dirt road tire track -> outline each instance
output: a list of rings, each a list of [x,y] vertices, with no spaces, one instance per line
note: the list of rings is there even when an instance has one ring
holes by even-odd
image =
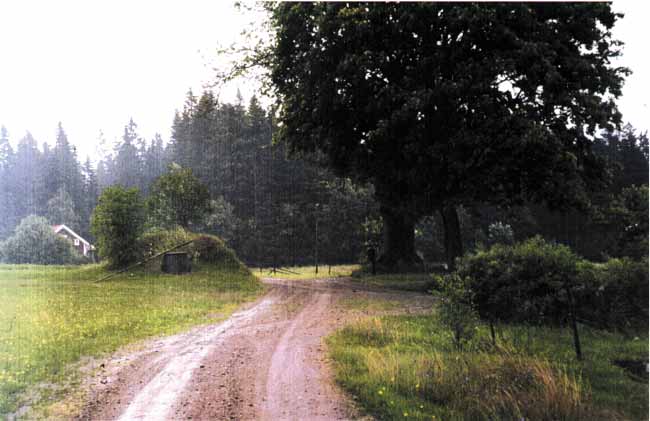
[[[337,305],[339,298],[355,293],[342,282],[313,281],[293,284],[276,280],[267,280],[271,287],[266,296],[222,323],[195,328],[188,332],[146,343],[139,351],[119,353],[107,360],[98,375],[89,380],[90,395],[80,418],[86,420],[174,420],[181,419],[204,420],[335,420],[359,418],[349,400],[334,384],[322,339],[350,318],[350,314]],[[396,295],[425,307],[430,305],[430,298],[401,293]],[[360,294],[383,295],[387,293],[365,291]]]

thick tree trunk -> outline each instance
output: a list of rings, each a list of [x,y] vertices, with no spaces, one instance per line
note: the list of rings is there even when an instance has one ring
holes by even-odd
[[[422,265],[422,261],[415,252],[414,236],[415,218],[409,216],[404,213],[393,211],[382,206],[380,210],[383,220],[384,226],[383,231],[384,237],[383,242],[382,253],[378,261],[381,269],[391,271],[420,269]]]
[[[455,269],[455,259],[463,255],[463,248],[459,220],[456,207],[451,205],[441,207],[440,212],[444,227],[444,235],[445,249],[448,268],[450,271]]]

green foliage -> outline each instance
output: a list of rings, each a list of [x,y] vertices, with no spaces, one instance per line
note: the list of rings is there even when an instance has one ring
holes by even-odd
[[[490,245],[499,244],[510,245],[514,243],[514,232],[512,228],[509,224],[505,224],[499,221],[490,224],[488,228],[488,244]]]
[[[457,271],[458,276],[470,279],[469,289],[473,292],[477,310],[480,316],[491,320],[508,321],[519,321],[532,323],[547,322],[563,322],[569,311],[569,299],[567,289],[574,291],[577,287],[577,264],[579,259],[567,246],[545,242],[541,237],[536,237],[509,247],[498,244],[490,248],[465,257],[460,260]]]
[[[234,239],[238,226],[240,222],[236,216],[234,211],[234,207],[223,198],[223,196],[220,196],[216,199],[210,200],[209,209],[203,223],[206,228],[220,237],[227,241]]]
[[[637,261],[630,259],[612,259],[604,264],[596,264],[580,259],[566,246],[549,243],[538,237],[511,246],[497,245],[460,259],[456,275],[470,279],[469,287],[474,295],[474,302],[480,316],[491,321],[564,324],[574,304],[578,320],[603,328],[626,330],[647,326],[648,312],[648,259]]]
[[[588,191],[605,178],[602,162],[590,150],[596,130],[621,123],[615,102],[604,98],[604,91],[619,97],[627,69],[611,65],[610,59],[621,53],[610,31],[619,17],[608,4],[565,4],[550,9],[544,5],[449,3],[299,3],[270,3],[270,46],[251,51],[265,65],[279,109],[277,139],[288,143],[293,152],[316,155],[337,174],[372,184],[384,218],[387,262],[413,259],[413,235],[398,235],[410,231],[420,217],[442,210],[445,221],[447,259],[450,266],[462,250],[455,206],[472,203],[518,204],[527,200],[555,207],[586,204]]]
[[[613,253],[617,256],[627,256],[638,259],[648,256],[648,204],[649,200],[648,191],[648,184],[638,186],[632,186],[622,189],[621,193],[614,198],[606,212],[606,218],[609,224],[616,228],[617,237],[614,241]]]
[[[583,261],[579,267],[579,277],[582,287],[577,298],[580,310],[580,315],[585,322],[615,330],[620,330],[628,332],[632,329],[647,329],[648,323],[648,285],[649,279],[647,258],[637,261],[628,258],[612,259],[603,264],[595,264]]]
[[[167,227],[178,225],[187,228],[192,224],[198,223],[209,210],[210,200],[208,188],[197,179],[189,168],[182,168],[177,165],[171,165],[168,172],[157,179],[151,187],[151,194],[147,202],[150,213],[155,221]]]
[[[1,244],[0,256],[4,262],[18,264],[26,263],[35,264],[75,264],[87,262],[85,258],[77,253],[70,241],[54,233],[52,227],[45,218],[32,215],[23,219],[15,230],[14,234]]]
[[[96,239],[99,253],[101,257],[107,259],[110,268],[121,268],[135,261],[137,257],[137,240],[143,230],[144,216],[144,207],[137,188],[126,189],[120,186],[114,186],[106,189],[102,192],[92,216],[91,225],[92,232]]]
[[[439,310],[439,315],[441,324],[452,331],[454,343],[459,350],[462,350],[464,344],[470,341],[475,333],[477,327],[478,317],[474,308],[472,293],[468,287],[469,281],[465,278],[460,278],[457,274],[453,274],[444,277],[440,286],[442,294],[440,297]]]

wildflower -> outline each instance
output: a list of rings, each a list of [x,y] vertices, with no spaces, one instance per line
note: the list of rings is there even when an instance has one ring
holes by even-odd
[[[379,395],[383,395],[383,390],[380,389],[378,392]]]
[[[403,415],[404,417],[408,417],[408,412],[404,412]]]

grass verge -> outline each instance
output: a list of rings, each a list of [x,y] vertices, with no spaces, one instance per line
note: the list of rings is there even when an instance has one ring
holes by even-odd
[[[194,325],[214,322],[228,317],[240,304],[255,299],[265,289],[245,267],[225,269],[203,264],[196,267],[193,273],[179,276],[148,272],[141,270],[119,275],[106,282],[98,283],[93,282],[106,273],[101,265],[68,267],[62,266],[0,265],[0,418],[15,411],[23,402],[24,392],[37,383],[74,384],[70,377],[79,373],[69,368],[86,356],[95,356],[114,351],[122,345],[153,336],[175,333]],[[53,387],[55,396],[42,397],[51,402],[70,392],[64,387]]]
[[[334,361],[336,376],[341,385],[356,397],[364,409],[379,419],[454,420],[474,419],[479,420],[537,420],[648,419],[648,383],[632,380],[623,369],[610,363],[614,359],[648,359],[648,334],[635,338],[582,328],[582,335],[585,360],[577,363],[573,352],[571,334],[564,329],[500,326],[497,347],[492,347],[488,329],[482,325],[465,351],[460,353],[452,343],[451,334],[442,327],[435,313],[427,316],[391,316],[368,318],[343,328],[328,338],[330,354]]]
[[[372,276],[366,273],[357,272],[352,275],[351,282],[361,285],[384,289],[397,290],[416,292],[427,292],[433,285],[433,279],[432,275],[427,273],[383,274]]]

